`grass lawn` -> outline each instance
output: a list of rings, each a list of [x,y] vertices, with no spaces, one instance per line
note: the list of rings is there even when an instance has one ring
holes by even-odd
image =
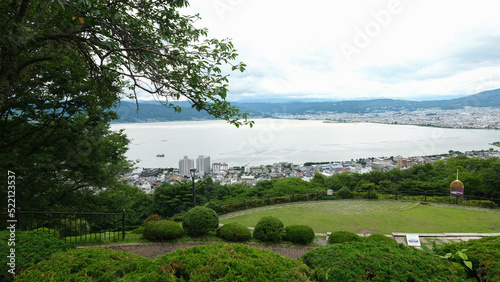
[[[260,218],[267,216],[274,216],[283,221],[284,225],[301,224],[311,226],[316,233],[322,233],[345,230],[357,233],[375,233],[390,234],[394,232],[421,233],[491,233],[499,231],[490,228],[491,226],[500,227],[500,212],[477,211],[448,207],[441,207],[429,205],[418,205],[417,202],[379,200],[381,201],[355,200],[337,200],[333,201],[305,202],[277,206],[273,209],[268,209],[223,220],[220,223],[238,222],[249,227],[254,227]]]

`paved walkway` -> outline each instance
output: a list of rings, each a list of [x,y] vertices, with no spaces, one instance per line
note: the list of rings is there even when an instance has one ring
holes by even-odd
[[[218,242],[191,242],[189,243],[141,243],[119,244],[111,245],[89,246],[81,246],[77,248],[104,248],[138,254],[145,257],[153,259],[164,254],[180,249],[201,245],[216,244],[225,244]],[[315,249],[317,247],[307,247],[284,245],[269,245],[251,242],[246,245],[272,251],[280,255],[294,259],[296,259],[300,257],[308,251]]]

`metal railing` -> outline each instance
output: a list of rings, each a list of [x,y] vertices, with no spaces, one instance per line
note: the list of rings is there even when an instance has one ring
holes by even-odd
[[[125,209],[120,213],[101,213],[79,212],[55,212],[33,211],[24,211],[17,209],[15,214],[16,230],[21,231],[29,231],[33,230],[50,233],[70,243],[81,243],[99,241],[116,241],[125,239]],[[3,226],[9,221],[12,222],[13,219],[9,217],[10,213],[0,213],[0,225],[4,231],[7,226]]]

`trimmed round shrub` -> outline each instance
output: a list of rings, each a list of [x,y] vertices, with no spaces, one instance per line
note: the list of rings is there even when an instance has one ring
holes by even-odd
[[[345,231],[335,231],[337,232],[332,232],[328,239],[328,243],[333,244],[343,243],[355,241],[359,241],[363,240],[356,234],[351,232]]]
[[[177,278],[181,281],[310,281],[309,275],[311,274],[310,269],[300,261],[281,256],[271,251],[253,247],[243,244],[213,244],[211,245],[202,245],[185,249],[179,249],[174,252],[163,255],[155,259],[148,269],[143,270],[142,273],[153,273],[157,275],[162,275],[169,274]],[[136,279],[139,281],[164,281],[153,276],[148,276],[149,280],[144,280]]]
[[[372,242],[384,242],[388,243],[399,244],[398,242],[393,239],[386,236],[382,234],[372,234],[365,239]]]
[[[217,230],[217,236],[225,240],[233,242],[245,242],[250,240],[252,236],[250,230],[245,226],[239,223],[235,222],[231,223],[229,223],[224,225]]]
[[[451,263],[436,256],[429,252],[426,252],[400,244],[396,245],[389,243],[362,241],[364,242],[351,242],[344,244],[340,244],[324,246],[308,252],[301,257],[302,261],[314,270],[314,272],[311,280],[324,281],[441,281],[462,281],[465,277],[464,273],[455,268]]]
[[[175,239],[181,237],[183,234],[183,230],[181,226],[177,223],[173,221],[167,220],[163,220],[161,221],[151,221],[144,227],[143,234],[143,238],[152,241],[167,241]]]
[[[267,216],[260,219],[255,227],[253,235],[254,238],[261,241],[266,242],[276,243],[281,241],[284,230],[284,226],[282,222],[277,218],[271,216]]]
[[[346,187],[342,187],[337,193],[338,196],[342,199],[348,199],[353,198],[353,195],[350,189]]]
[[[60,233],[56,230],[49,228],[42,227],[32,230],[35,232],[43,233],[47,233],[52,235],[58,238],[61,238]]]
[[[142,225],[144,226],[150,222],[153,221],[161,221],[162,219],[160,215],[156,214],[151,214],[153,215],[149,215],[144,221]]]
[[[10,231],[0,231],[0,254],[2,254],[0,257],[0,281],[13,281],[13,278],[8,271],[11,267],[9,265],[11,259],[6,256],[11,256],[10,249],[15,247],[15,270],[16,274],[20,274],[28,267],[48,258],[55,253],[68,250],[74,248],[74,246],[54,236],[44,232],[24,231],[16,231],[15,246],[9,246]]]
[[[315,234],[313,230],[310,226],[302,225],[293,225],[285,227],[284,237],[283,239],[290,242],[297,244],[306,245],[312,242],[314,238]]]
[[[201,206],[197,206],[189,210],[184,216],[182,221],[182,225],[187,234],[195,236],[203,235],[215,230],[219,227],[219,219],[217,213],[213,210],[209,208]]]
[[[44,260],[37,264],[29,268],[23,273],[16,277],[16,281],[93,281],[116,281],[121,278],[126,281],[138,281],[136,280],[127,280],[124,276],[131,272],[141,270],[146,268],[152,263],[151,259],[145,258],[137,254],[132,254],[114,250],[101,248],[88,248],[86,249],[77,249],[59,253],[52,255],[50,259]],[[169,280],[160,280],[164,282]]]

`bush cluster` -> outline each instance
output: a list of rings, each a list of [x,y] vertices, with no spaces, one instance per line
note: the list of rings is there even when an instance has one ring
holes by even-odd
[[[217,213],[213,210],[209,208],[201,206],[197,206],[189,210],[184,216],[182,221],[182,225],[187,234],[195,236],[203,235],[215,230],[219,227],[219,219]]]
[[[290,242],[297,244],[306,245],[312,242],[314,238],[315,234],[312,228],[308,226],[304,225],[293,225],[285,227],[284,237],[283,239]]]
[[[16,231],[15,260],[15,271],[17,275],[30,266],[47,259],[54,253],[74,248],[75,247],[54,236],[45,232],[23,231]],[[12,247],[7,244],[10,235],[10,231],[0,231],[0,255],[1,253],[0,260],[1,267],[0,276],[0,281],[13,281],[13,277],[8,273],[10,258],[7,258]]]
[[[473,270],[468,274],[476,276],[476,274],[480,281],[500,281],[500,237],[487,237],[477,240],[471,240],[464,242],[448,244],[440,246],[434,249],[435,253],[443,256],[447,253],[451,253],[453,254],[460,250],[465,250],[468,260],[472,262]]]
[[[282,222],[277,218],[271,216],[267,216],[260,219],[255,227],[253,235],[255,239],[265,242],[277,243],[281,241],[284,230],[284,226]]]
[[[337,196],[341,198],[342,199],[349,199],[353,198],[353,195],[350,189],[346,187],[342,187],[337,193]]]
[[[345,231],[336,231],[331,234],[328,238],[328,243],[333,244],[343,243],[355,241],[359,241],[363,240],[356,234],[351,232]]]
[[[141,256],[108,249],[99,248],[79,249],[53,255],[51,258],[31,267],[17,277],[15,281],[140,281],[234,281],[309,281],[310,269],[300,261],[295,260],[281,256],[271,251],[255,248],[240,244],[214,244],[182,249],[164,255],[152,260]]]
[[[183,230],[181,226],[177,223],[173,221],[169,220],[163,220],[159,221],[150,221],[144,228],[143,233],[143,237],[146,239],[154,242],[159,241],[167,241],[179,238],[183,236]]]
[[[59,232],[57,230],[49,228],[43,227],[38,228],[33,230],[32,231],[40,233],[47,233],[52,235],[58,238],[61,238],[61,236]]]
[[[454,268],[450,263],[428,252],[421,251],[398,244],[365,241],[361,242],[353,242],[324,246],[308,252],[302,257],[302,261],[313,269],[313,279],[320,281],[364,281],[368,280],[379,281],[461,281],[465,278],[463,273]]]
[[[84,235],[90,233],[90,226],[88,222],[84,219],[80,218],[64,218],[66,219],[61,219],[58,224],[60,236],[64,237],[75,236],[79,236]]]
[[[233,242],[245,242],[250,240],[252,236],[250,230],[245,226],[239,223],[235,222],[233,223],[229,223],[224,225],[217,230],[217,236],[225,240]]]

